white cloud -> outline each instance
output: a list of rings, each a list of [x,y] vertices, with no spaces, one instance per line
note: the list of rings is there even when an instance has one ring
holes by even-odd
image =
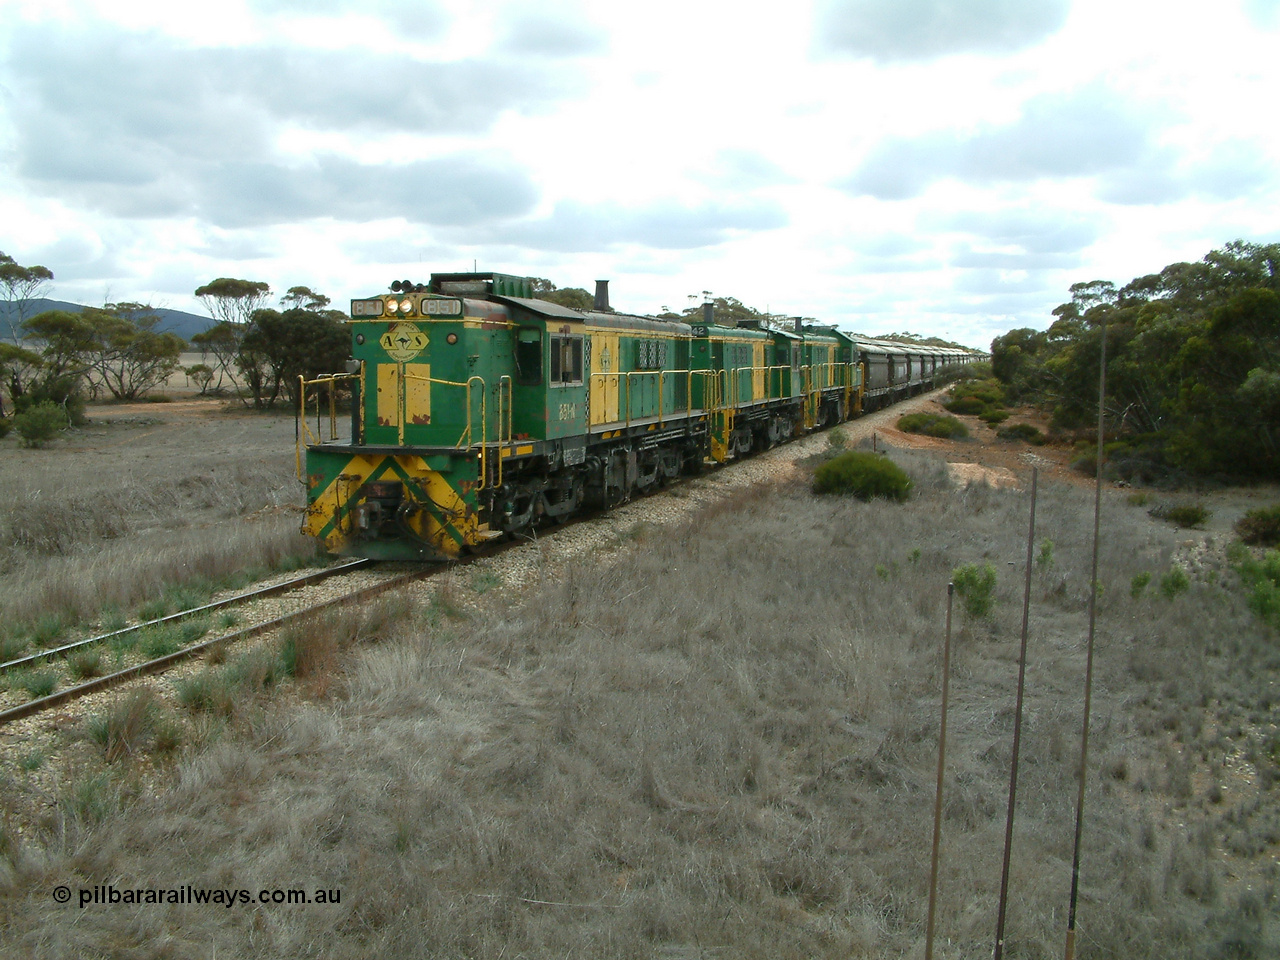
[[[778,205],[762,202],[747,202],[739,204],[706,203],[693,206],[673,201],[664,201],[641,207],[629,207],[614,203],[585,204],[574,201],[563,201],[545,218],[460,233],[469,242],[505,242],[538,249],[571,252],[601,251],[621,245],[632,244],[662,249],[684,249],[716,245],[725,242],[738,232],[772,230],[786,225],[786,215]]]
[[[852,192],[894,201],[920,195],[931,183],[949,176],[977,183],[1091,175],[1131,167],[1156,153],[1153,144],[1154,117],[1103,86],[1093,85],[1065,94],[1048,94],[1029,99],[1016,122],[1000,126],[987,126],[970,133],[942,131],[911,138],[890,138],[879,143],[842,187]]]
[[[955,53],[1006,53],[1037,43],[1062,27],[1070,5],[1068,0],[823,0],[819,5],[817,24],[819,47],[882,61],[903,60],[924,60]]]

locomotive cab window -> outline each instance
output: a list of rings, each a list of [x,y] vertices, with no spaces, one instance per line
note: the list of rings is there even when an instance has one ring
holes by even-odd
[[[551,385],[574,384],[581,384],[583,380],[583,338],[579,336],[552,336],[550,342],[551,375],[550,380]]]
[[[523,385],[539,385],[542,379],[542,347],[541,332],[538,328],[522,327],[517,332],[516,354],[515,359],[517,382]]]

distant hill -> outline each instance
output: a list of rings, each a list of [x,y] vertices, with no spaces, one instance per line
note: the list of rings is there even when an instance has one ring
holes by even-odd
[[[152,311],[161,318],[160,330],[174,332],[188,341],[196,334],[208,329],[214,322],[211,318],[165,308],[156,308]],[[25,317],[29,318],[47,310],[61,310],[78,313],[86,309],[84,305],[63,301],[41,298],[26,301]],[[11,309],[16,314],[16,308],[4,303],[0,303],[0,325],[7,334],[8,313]]]

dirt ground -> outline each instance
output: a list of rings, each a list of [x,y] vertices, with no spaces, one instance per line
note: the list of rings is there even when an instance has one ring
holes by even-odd
[[[123,475],[140,484],[176,479],[193,473],[224,470],[235,462],[257,462],[278,470],[292,469],[294,457],[294,418],[290,412],[254,412],[233,401],[214,399],[186,399],[165,403],[89,404],[87,425],[69,431],[40,450],[22,449],[15,433],[0,441],[0,485],[12,495],[30,495],[36,489],[46,496],[66,491],[82,495],[117,487]]]
[[[970,437],[965,440],[945,440],[883,427],[877,431],[891,446],[934,451],[946,458],[953,479],[982,479],[995,486],[1021,486],[1029,482],[1032,468],[1038,468],[1041,481],[1061,482],[1078,487],[1093,487],[1094,477],[1069,466],[1077,454],[1069,443],[1051,442],[1041,446],[998,440],[995,429],[973,416],[958,417],[970,431]],[[1160,504],[1201,503],[1211,512],[1202,530],[1187,531],[1184,538],[1229,537],[1234,524],[1245,512],[1280,500],[1280,483],[1262,483],[1183,492],[1144,491],[1140,488],[1104,481],[1104,490],[1128,491],[1132,494],[1148,493],[1147,508]],[[1024,407],[1015,410],[1002,427],[1026,422],[1048,435],[1048,419],[1033,409]],[[939,394],[913,404],[913,409],[946,415]]]

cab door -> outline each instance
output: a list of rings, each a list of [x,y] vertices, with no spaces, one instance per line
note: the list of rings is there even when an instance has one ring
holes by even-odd
[[[617,333],[598,330],[591,332],[589,354],[590,426],[619,421],[619,401],[621,374],[620,339]]]
[[[375,406],[376,410],[376,425],[395,429],[395,444],[403,446],[406,442],[406,428],[430,425],[431,413],[430,364],[416,363],[383,363],[377,365]],[[410,431],[409,442],[414,441]]]

